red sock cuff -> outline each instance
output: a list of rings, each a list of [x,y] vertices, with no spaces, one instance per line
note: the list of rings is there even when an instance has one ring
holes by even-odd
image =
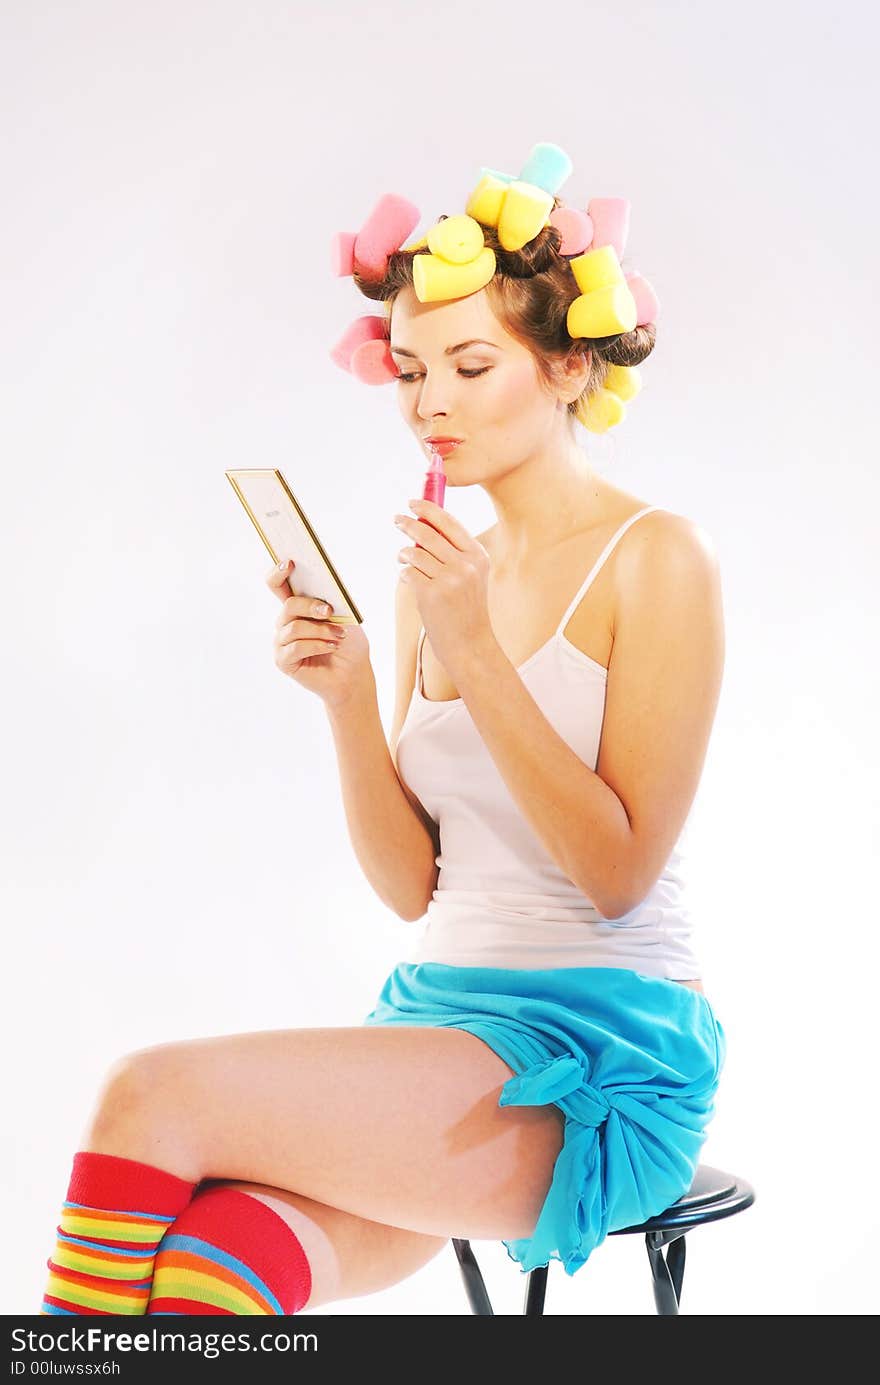
[[[220,1187],[203,1190],[190,1204],[174,1225],[174,1234],[199,1236],[212,1245],[240,1259],[261,1278],[277,1297],[287,1316],[297,1312],[309,1298],[311,1291],[311,1271],[305,1251],[293,1230],[283,1218],[264,1202],[237,1189]]]
[[[66,1200],[99,1209],[150,1213],[167,1216],[177,1216],[189,1203],[197,1184],[152,1165],[128,1158],[91,1151],[80,1151],[74,1154],[73,1167]]]

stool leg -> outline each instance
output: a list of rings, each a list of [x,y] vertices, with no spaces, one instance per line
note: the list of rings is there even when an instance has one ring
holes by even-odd
[[[680,1308],[682,1285],[685,1264],[686,1246],[686,1240],[684,1234],[672,1242],[668,1247],[666,1259],[675,1294],[677,1304]]]
[[[529,1273],[527,1282],[524,1315],[543,1315],[548,1271],[548,1266],[538,1266]]]
[[[661,1232],[647,1232],[646,1245],[652,1272],[654,1294],[658,1315],[678,1315],[686,1252],[685,1235],[681,1234],[673,1237],[664,1260],[662,1246],[670,1241],[670,1237]]]
[[[463,1277],[466,1293],[473,1313],[479,1315],[494,1315],[484,1281],[468,1240],[452,1238],[454,1248]]]

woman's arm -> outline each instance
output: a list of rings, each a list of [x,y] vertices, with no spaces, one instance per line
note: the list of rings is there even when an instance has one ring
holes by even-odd
[[[351,841],[364,874],[378,895],[401,919],[409,922],[423,917],[439,875],[435,859],[440,847],[436,827],[416,800],[401,784],[392,756],[407,709],[415,675],[416,642],[419,628],[418,611],[405,585],[398,583],[396,615],[397,653],[397,693],[390,752],[381,723],[373,669],[361,692],[340,710],[327,712],[337,755],[345,812]]]
[[[459,693],[519,808],[552,858],[607,919],[619,918],[637,905],[657,880],[680,833],[697,790],[720,691],[725,656],[719,566],[708,535],[685,517],[660,511],[631,530],[616,572],[614,640],[606,687],[606,704],[596,773],[591,770],[551,726],[497,643],[484,650],[456,680]]]

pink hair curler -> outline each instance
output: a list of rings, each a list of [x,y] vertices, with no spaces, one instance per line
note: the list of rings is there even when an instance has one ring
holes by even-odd
[[[355,234],[344,231],[335,233],[331,246],[331,258],[334,271],[337,275],[351,275],[355,269],[366,279],[379,279],[386,273],[388,256],[400,248],[418,222],[420,213],[415,204],[397,194],[384,194],[379,199],[359,231]]]

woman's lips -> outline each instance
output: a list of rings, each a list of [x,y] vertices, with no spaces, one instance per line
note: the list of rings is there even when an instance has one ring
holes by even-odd
[[[429,449],[433,450],[443,457],[447,456],[456,448],[461,445],[459,442],[447,441],[442,442],[432,442],[428,444]]]

